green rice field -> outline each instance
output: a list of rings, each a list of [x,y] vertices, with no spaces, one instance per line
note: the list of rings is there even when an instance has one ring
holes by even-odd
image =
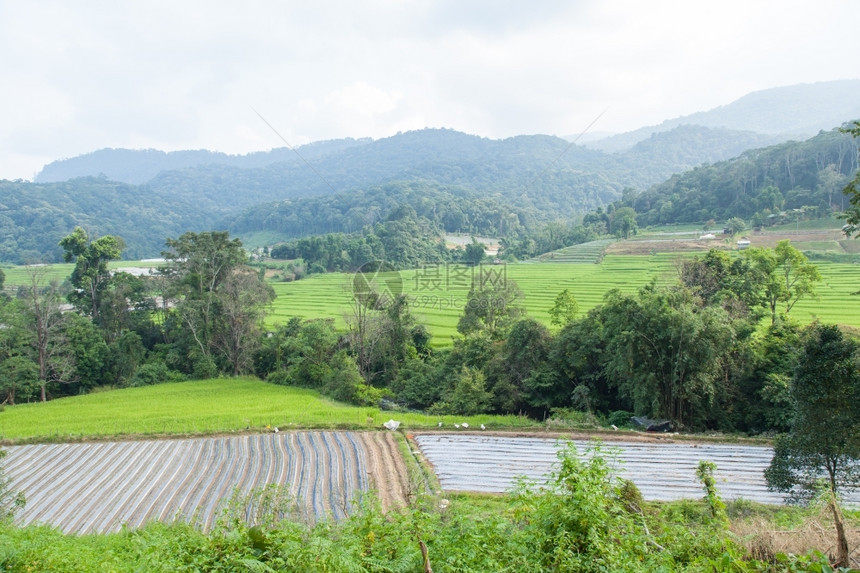
[[[322,428],[380,429],[382,424],[393,417],[408,427],[436,427],[440,421],[445,426],[466,422],[475,427],[485,424],[490,429],[505,428],[534,427],[534,422],[518,416],[430,416],[418,413],[394,413],[368,407],[356,407],[332,401],[311,390],[274,385],[250,378],[219,379],[182,382],[96,393],[39,403],[6,406],[0,413],[0,441],[10,443],[25,441],[65,441],[95,437],[186,435],[240,432],[246,430],[259,431],[267,429]]]
[[[566,287],[576,298],[583,313],[601,303],[605,293],[614,288],[632,294],[655,277],[659,285],[676,282],[675,267],[679,254],[659,253],[651,256],[631,255],[608,255],[598,264],[586,263],[536,262],[483,267],[484,271],[502,275],[500,280],[514,280],[524,294],[522,302],[529,315],[549,325],[548,311],[556,295]],[[441,265],[438,277],[423,269],[400,272],[402,292],[410,297],[413,312],[434,334],[433,344],[438,347],[450,346],[452,336],[457,336],[456,324],[466,301],[468,286],[459,279],[458,271]],[[268,327],[283,324],[292,316],[304,318],[334,318],[340,327],[345,327],[345,318],[352,314],[352,274],[326,274],[313,276],[291,283],[273,283],[277,298],[267,319]],[[816,319],[829,323],[837,323],[860,327],[860,297],[850,294],[860,290],[860,265],[817,261],[823,280],[818,286],[819,299],[801,300],[790,313],[800,323],[809,323]]]

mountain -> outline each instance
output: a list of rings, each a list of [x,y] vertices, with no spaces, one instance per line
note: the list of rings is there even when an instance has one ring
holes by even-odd
[[[341,139],[239,156],[212,152],[107,149],[46,165],[36,182],[0,182],[0,262],[54,261],[60,256],[57,241],[79,224],[93,235],[118,234],[126,240],[128,258],[158,256],[165,239],[187,232],[222,228],[249,237],[259,233],[271,242],[323,232],[353,231],[403,204],[444,230],[498,234],[528,232],[542,222],[574,218],[623,198],[640,197],[636,207],[646,221],[663,221],[663,215],[691,221],[706,213],[742,212],[703,195],[687,201],[692,185],[705,186],[707,181],[694,180],[685,187],[672,187],[683,172],[713,173],[714,165],[741,156],[736,165],[746,165],[775,142],[785,146],[756,178],[757,184],[776,179],[775,170],[798,166],[778,164],[778,155],[795,153],[782,132],[807,126],[816,112],[820,121],[832,116],[828,130],[860,115],[860,107],[848,105],[844,91],[860,87],[855,80],[759,91],[719,109],[665,122],[622,150],[612,153],[543,134],[495,140],[446,129],[422,129],[380,139]],[[780,191],[787,204],[804,201],[792,182]],[[724,177],[727,190],[735,179],[748,183],[748,176],[737,169]],[[849,153],[852,143],[843,133],[827,132],[843,138],[839,153]],[[814,195],[820,182],[815,177],[808,178]],[[839,165],[838,176],[845,177],[850,164]],[[756,129],[736,129],[749,124]]]
[[[667,131],[683,125],[697,125],[706,127],[748,131],[775,136],[777,141],[785,141],[789,139],[805,139],[823,130],[828,130],[846,121],[860,118],[860,78],[780,87],[753,92],[729,104],[706,111],[664,121],[660,125],[643,127],[636,130],[586,143],[589,148],[612,152],[624,151],[654,134]]]
[[[800,142],[794,141],[747,151],[735,158],[701,166],[677,175],[638,194],[628,196],[624,205],[635,208],[639,225],[671,223],[699,223],[709,220],[724,221],[732,217],[739,217],[757,226],[780,217],[782,212],[813,208],[822,216],[843,208],[848,204],[842,191],[858,168],[858,141],[837,130],[830,130]]]
[[[202,166],[223,165],[245,169],[262,168],[275,163],[302,163],[302,158],[312,160],[350,147],[369,143],[370,139],[346,139],[316,142],[297,148],[297,152],[287,148],[274,149],[268,152],[258,152],[245,155],[232,155],[204,150],[190,150],[166,152],[152,149],[142,150],[114,149],[103,149],[72,158],[55,161],[43,167],[33,180],[38,183],[58,182],[81,177],[102,176],[112,180],[135,184],[145,183],[163,171],[178,170]]]

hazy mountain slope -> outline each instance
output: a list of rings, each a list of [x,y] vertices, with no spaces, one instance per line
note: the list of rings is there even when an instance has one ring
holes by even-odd
[[[828,130],[848,120],[860,118],[860,79],[851,79],[781,87],[752,92],[729,104],[705,111],[665,121],[656,126],[648,126],[629,132],[586,143],[588,147],[616,153],[625,150],[655,133],[668,131],[682,125],[698,125],[708,127],[750,131],[780,136],[782,140],[807,138],[822,130]]]
[[[783,211],[810,207],[819,210],[821,215],[844,206],[844,196],[841,191],[858,169],[858,142],[849,135],[831,129],[802,142],[790,142],[748,151],[735,158],[696,168],[674,176],[631,198],[630,205],[639,213],[638,222],[643,225],[663,223],[700,222],[712,219],[723,221],[731,217],[740,217],[749,223],[755,220],[762,221]]]
[[[259,168],[279,162],[300,164],[302,160],[293,150],[284,147],[265,152],[259,152],[242,155],[232,155],[204,150],[190,150],[166,152],[153,149],[141,150],[117,149],[103,149],[79,156],[55,161],[43,167],[34,180],[41,183],[65,181],[73,178],[91,176],[104,176],[112,180],[135,184],[140,184],[150,180],[163,171],[174,170],[212,165],[223,165],[246,169]],[[368,143],[369,139],[358,140],[349,139],[316,142],[297,148],[300,155],[309,161],[330,153],[335,153],[352,146]]]
[[[80,178],[64,182],[43,184],[17,181],[0,181],[0,261],[17,263],[58,262],[63,254],[57,243],[76,226],[84,227],[92,237],[114,234],[123,237],[127,245],[126,258],[156,257],[163,248],[166,237],[176,237],[188,230],[205,230],[214,224],[216,216],[183,199],[160,196],[132,185],[110,181],[103,178]]]

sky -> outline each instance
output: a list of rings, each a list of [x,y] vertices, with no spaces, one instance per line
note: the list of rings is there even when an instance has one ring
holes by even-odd
[[[591,125],[591,132],[620,133],[729,103],[748,93],[772,87],[859,77],[860,2],[849,0],[724,0],[720,2],[643,0],[340,0],[207,1],[159,0],[0,0],[0,179],[31,179],[47,163],[105,148],[178,150],[203,149],[239,154],[291,145],[345,137],[385,138],[401,131],[443,127],[494,139],[523,134],[578,135]]]

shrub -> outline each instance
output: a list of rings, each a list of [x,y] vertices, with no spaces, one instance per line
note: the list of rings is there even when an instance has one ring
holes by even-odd
[[[157,361],[140,366],[130,380],[130,386],[135,387],[147,386],[162,383],[184,381],[186,377],[180,373],[170,370],[163,362]]]

